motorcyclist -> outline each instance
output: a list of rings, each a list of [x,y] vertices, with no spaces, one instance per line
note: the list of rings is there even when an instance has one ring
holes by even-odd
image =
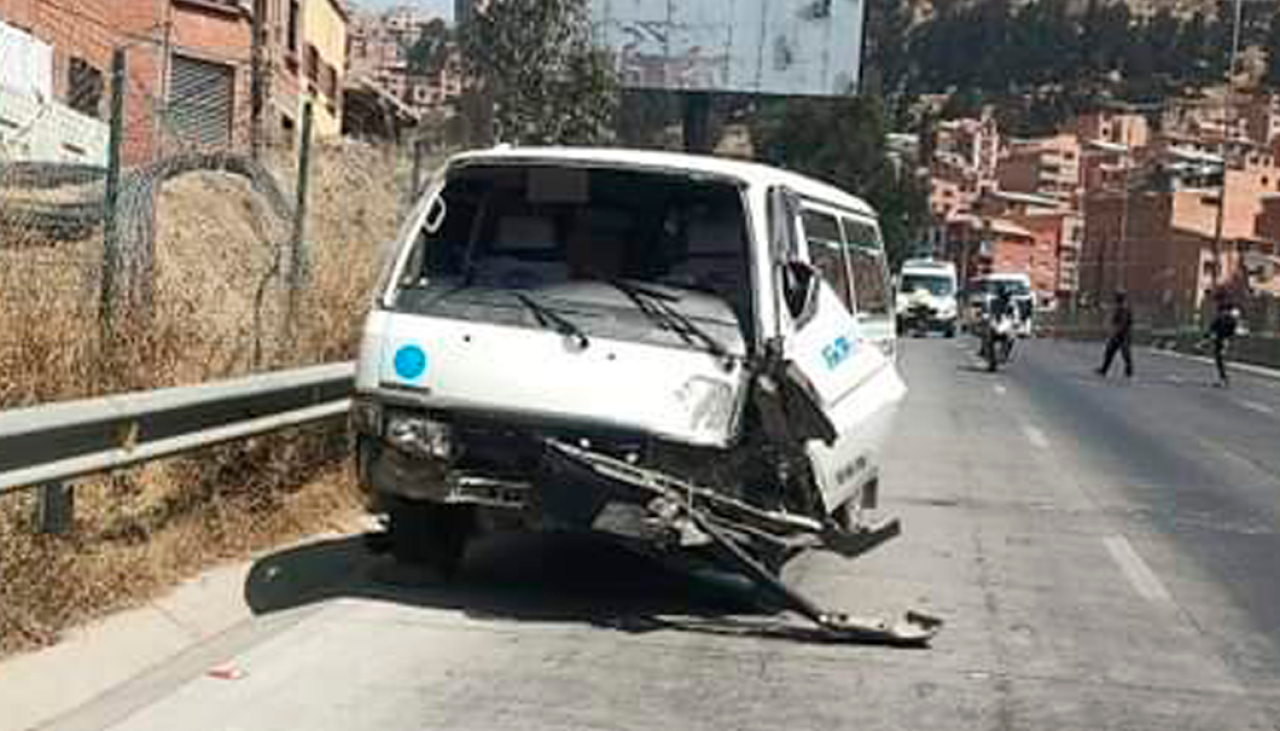
[[[982,357],[989,357],[995,340],[996,326],[1003,318],[1011,318],[1016,325],[1020,313],[1013,300],[1012,294],[1008,287],[999,286],[989,303],[987,309],[982,348]]]
[[[1006,316],[1017,317],[1017,311],[1012,299],[1012,295],[1008,288],[1004,287],[999,287],[991,303],[989,317],[992,323]]]

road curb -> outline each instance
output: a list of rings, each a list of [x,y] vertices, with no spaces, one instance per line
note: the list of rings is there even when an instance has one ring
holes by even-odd
[[[1234,361],[1227,361],[1228,369],[1274,380],[1280,381],[1280,370]],[[1161,355],[1172,358],[1187,360],[1209,365],[1214,365],[1214,360],[1208,357],[1189,354],[1177,351],[1151,347],[1145,349],[1150,353]]]

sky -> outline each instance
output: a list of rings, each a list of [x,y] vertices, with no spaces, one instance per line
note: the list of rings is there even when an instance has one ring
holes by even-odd
[[[382,10],[389,7],[401,5],[421,7],[429,11],[444,15],[447,19],[452,19],[454,0],[351,0],[351,5],[360,8],[365,8],[371,10]]]

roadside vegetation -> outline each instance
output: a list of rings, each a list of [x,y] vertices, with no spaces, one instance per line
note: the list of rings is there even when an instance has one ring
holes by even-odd
[[[287,241],[288,225],[272,218],[244,180],[222,173],[192,173],[168,183],[158,201],[155,312],[147,328],[121,328],[110,349],[100,340],[96,283],[100,239],[58,244],[7,234],[0,251],[0,409],[129,390],[189,384],[289,366],[352,358],[383,245],[394,237],[402,197],[385,153],[360,144],[317,148],[308,225],[313,265],[296,334],[283,330],[284,283],[279,271],[279,247]],[[76,484],[75,529],[65,537],[37,535],[34,494],[0,496],[0,656],[52,642],[66,627],[109,611],[137,604],[207,566],[326,530],[351,525],[360,511],[360,499],[349,475],[345,426],[336,423],[256,439]],[[287,179],[290,162],[282,156],[278,167]]]

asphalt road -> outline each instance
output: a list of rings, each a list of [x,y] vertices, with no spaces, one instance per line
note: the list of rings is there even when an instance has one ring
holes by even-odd
[[[912,390],[885,472],[884,505],[905,519],[905,536],[855,563],[829,556],[810,556],[795,565],[791,578],[827,606],[865,613],[923,609],[948,622],[931,649],[910,651],[804,642],[788,631],[787,618],[743,617],[737,590],[683,580],[609,547],[578,539],[530,537],[492,541],[470,558],[469,576],[460,586],[397,588],[379,580],[388,567],[354,540],[316,544],[262,559],[244,589],[257,618],[52,724],[53,729],[392,731],[398,729],[966,729],[1280,729],[1280,382],[1241,375],[1230,392],[1212,388],[1209,366],[1140,353],[1136,379],[1102,381],[1089,372],[1099,354],[1094,346],[1028,342],[1007,372],[992,376],[975,367],[969,340],[906,341],[902,361]]]

